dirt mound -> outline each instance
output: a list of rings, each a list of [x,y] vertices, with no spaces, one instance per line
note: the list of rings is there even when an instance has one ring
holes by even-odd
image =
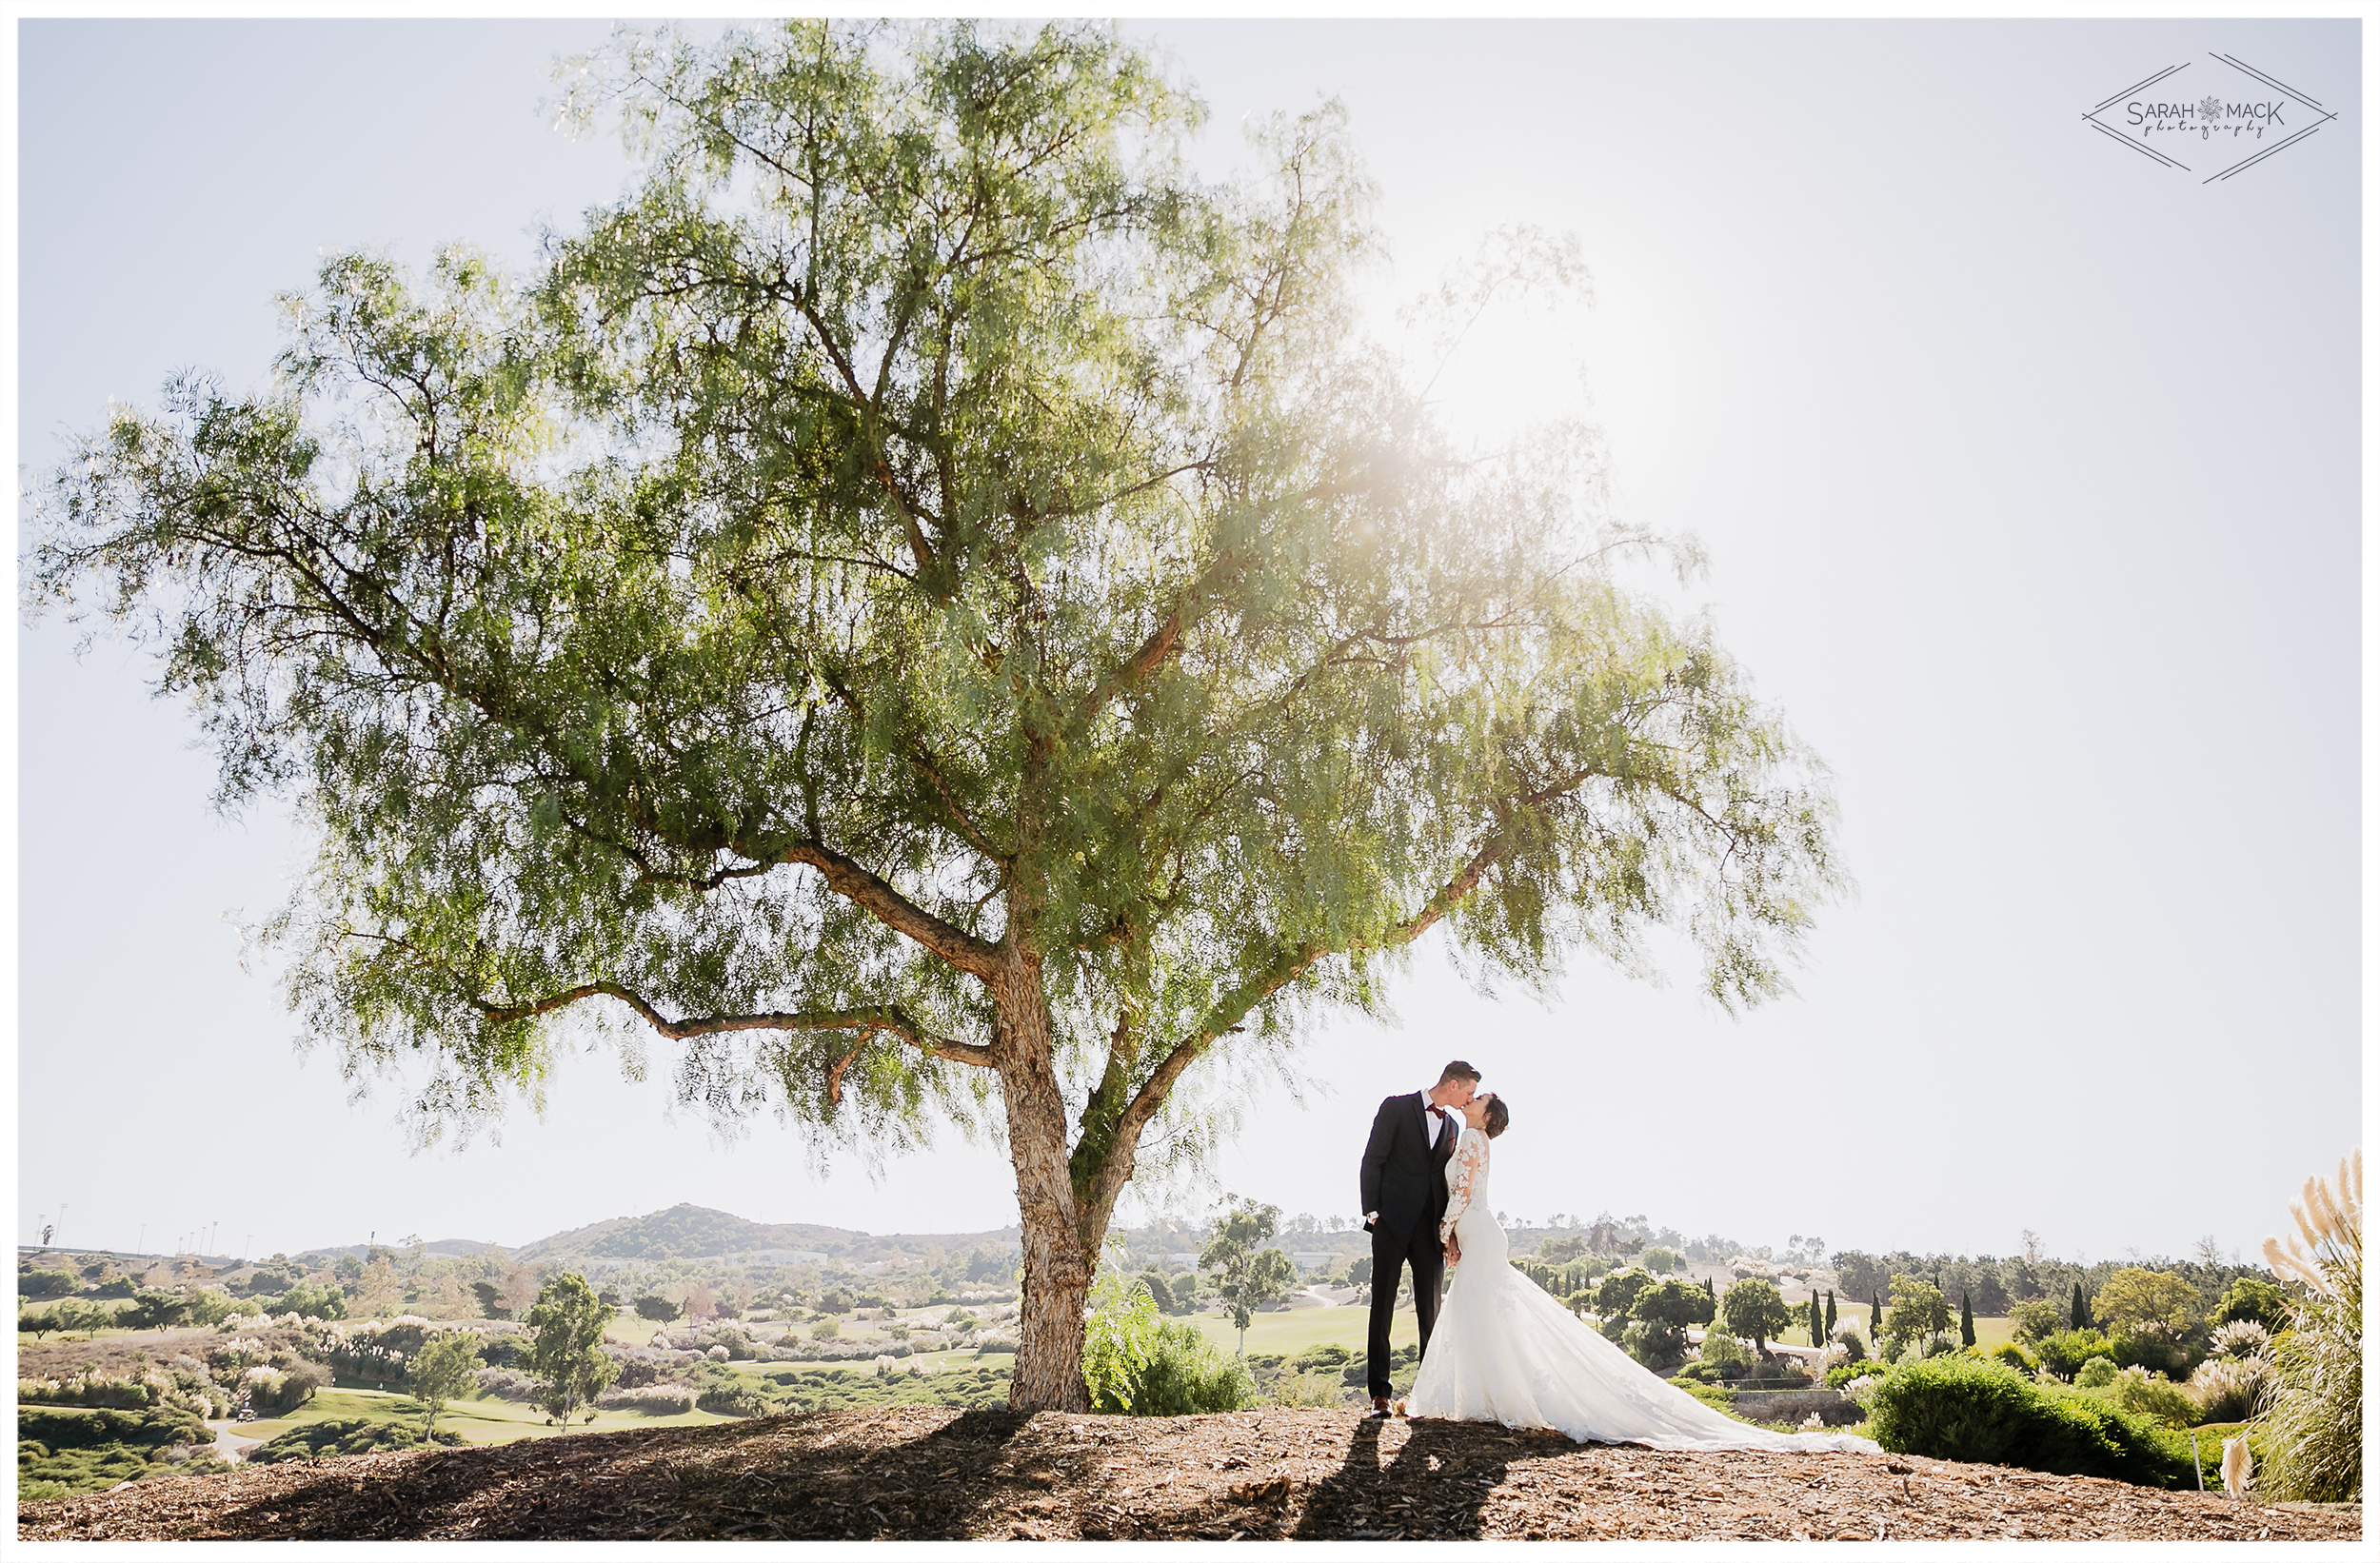
[[[1586,1446],[1475,1424],[1362,1420],[1345,1410],[1277,1410],[1177,1419],[1134,1419],[922,1407],[771,1417],[712,1427],[567,1436],[486,1448],[382,1454],[143,1482],[109,1493],[22,1506],[20,1538],[61,1539],[1258,1538],[2356,1539],[2361,1509],[2311,1510],[1896,1456],[1664,1454],[1625,1446]]]

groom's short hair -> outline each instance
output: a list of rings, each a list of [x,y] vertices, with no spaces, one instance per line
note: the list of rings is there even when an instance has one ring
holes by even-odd
[[[1437,1083],[1441,1085],[1457,1080],[1466,1080],[1476,1084],[1481,1078],[1480,1073],[1466,1061],[1457,1059],[1447,1063]]]

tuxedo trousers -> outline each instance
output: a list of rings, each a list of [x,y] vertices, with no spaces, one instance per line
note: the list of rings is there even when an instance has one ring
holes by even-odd
[[[1401,1269],[1411,1267],[1420,1354],[1425,1355],[1438,1318],[1444,1268],[1444,1250],[1438,1239],[1437,1220],[1425,1216],[1409,1233],[1396,1233],[1379,1220],[1372,1226],[1373,1262],[1367,1360],[1368,1393],[1375,1397],[1392,1395],[1390,1334]]]

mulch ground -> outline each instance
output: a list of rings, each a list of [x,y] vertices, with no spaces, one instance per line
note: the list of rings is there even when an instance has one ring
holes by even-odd
[[[715,1426],[596,1434],[257,1467],[212,1477],[159,1477],[104,1494],[21,1506],[21,1539],[446,1539],[1451,1538],[2350,1540],[2362,1536],[2361,1509],[2273,1505],[1887,1454],[1661,1454],[1471,1424],[1363,1420],[1348,1410],[1276,1410],[1178,1419],[1136,1419],[922,1407],[770,1417]]]

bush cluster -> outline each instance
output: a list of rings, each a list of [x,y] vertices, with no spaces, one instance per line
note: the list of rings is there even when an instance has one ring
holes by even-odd
[[[1111,1277],[1101,1283],[1086,1329],[1082,1369],[1094,1410],[1110,1415],[1178,1415],[1240,1410],[1255,1403],[1255,1386],[1244,1364],[1221,1355],[1193,1325],[1165,1319],[1146,1287]]]
[[[290,1428],[249,1454],[252,1463],[270,1463],[412,1449],[430,1443],[451,1447],[464,1441],[458,1434],[441,1431],[426,1436],[409,1421],[379,1421],[367,1418],[333,1418],[306,1423]]]
[[[1954,1354],[1898,1367],[1880,1379],[1868,1398],[1871,1434],[1888,1450],[1935,1458],[2015,1466],[2055,1474],[2109,1477],[2146,1486],[2175,1487],[2190,1474],[2190,1463],[2153,1424],[2090,1395],[2041,1385],[2002,1364]]]

